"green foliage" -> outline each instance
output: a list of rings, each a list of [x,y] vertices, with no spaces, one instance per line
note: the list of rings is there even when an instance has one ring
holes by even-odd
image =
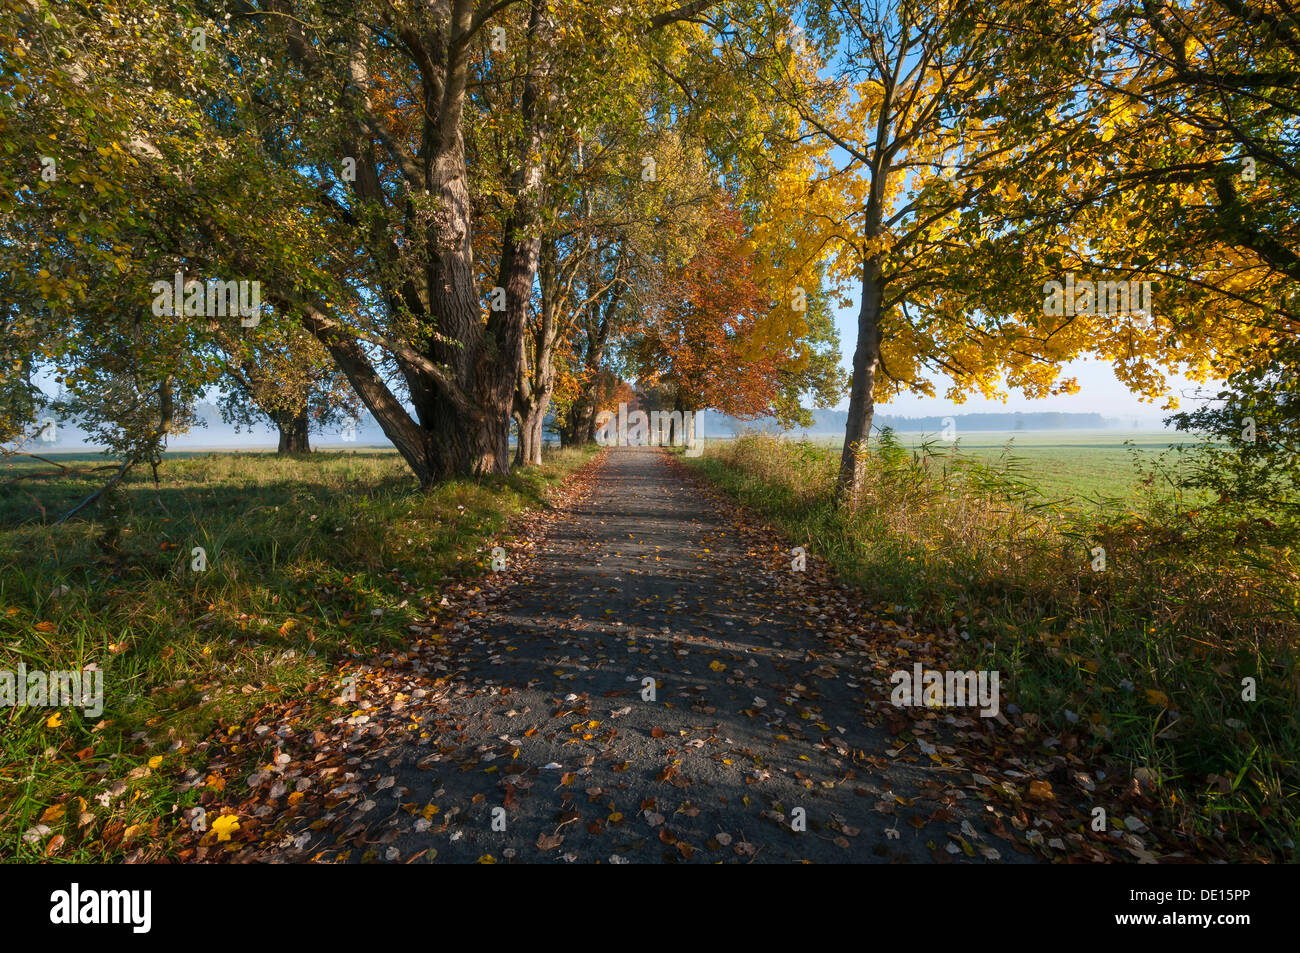
[[[847,389],[848,379],[841,367],[840,340],[831,305],[831,296],[825,285],[825,280],[819,268],[819,283],[807,295],[807,309],[805,313],[807,332],[804,342],[806,361],[798,370],[783,367],[779,372],[779,388],[773,408],[775,418],[781,427],[811,426],[814,420],[812,410],[834,406]],[[811,407],[805,407],[803,401],[811,397]]]
[[[1187,478],[1187,485],[1217,494],[1219,506],[1239,520],[1250,521],[1244,529],[1294,541],[1300,536],[1300,344],[1291,340],[1276,342],[1228,378],[1227,388],[1198,410],[1177,414],[1169,419],[1181,430],[1201,434],[1215,441],[1198,452],[1195,471]]]

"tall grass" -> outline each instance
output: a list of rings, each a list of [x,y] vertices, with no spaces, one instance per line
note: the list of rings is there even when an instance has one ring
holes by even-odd
[[[1006,698],[1060,732],[1082,732],[1104,757],[1148,771],[1176,829],[1192,836],[1251,843],[1276,856],[1292,855],[1300,830],[1300,734],[1295,713],[1300,691],[1296,652],[1300,630],[1300,565],[1294,540],[1266,540],[1203,499],[1186,497],[1159,460],[1135,482],[1139,490],[1124,500],[1047,500],[1014,456],[979,460],[925,446],[909,453],[887,432],[868,450],[868,480],[857,506],[837,508],[832,499],[839,450],[754,435],[711,447],[695,464],[728,491],[761,513],[881,607],[901,606],[921,623],[959,633],[956,664],[1000,671]],[[1243,679],[1254,679],[1257,700],[1243,700]]]

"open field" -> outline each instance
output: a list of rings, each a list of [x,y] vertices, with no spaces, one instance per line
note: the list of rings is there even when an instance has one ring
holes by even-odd
[[[964,434],[955,441],[952,452],[991,463],[1014,462],[1024,479],[1047,498],[1083,504],[1096,502],[1100,499],[1118,499],[1133,494],[1154,469],[1174,477],[1180,468],[1178,454],[1169,447],[1194,446],[1196,441],[1184,434],[1166,432],[1082,431],[1057,431],[1053,432],[989,432]],[[917,447],[926,441],[916,435],[900,434],[899,439],[906,446]]]
[[[963,458],[1001,467],[1016,475],[1045,498],[1073,506],[1091,506],[1105,500],[1116,502],[1137,492],[1154,470],[1158,480],[1167,484],[1183,466],[1175,447],[1194,447],[1198,440],[1184,433],[1165,431],[1033,431],[969,432],[947,444],[936,434],[896,433],[900,445],[920,453],[927,446],[938,464]],[[842,446],[842,438],[808,438],[809,443],[837,449]],[[706,445],[725,444],[727,440],[705,440]]]

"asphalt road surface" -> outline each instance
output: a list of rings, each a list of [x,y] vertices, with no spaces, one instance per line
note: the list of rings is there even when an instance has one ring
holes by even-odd
[[[337,766],[323,817],[303,816],[281,859],[326,861],[627,863],[692,862],[1020,862],[1033,860],[995,820],[977,793],[990,779],[972,775],[949,735],[983,730],[977,712],[899,710],[889,705],[889,672],[929,658],[903,625],[877,618],[858,595],[828,580],[811,552],[807,571],[795,571],[790,548],[656,449],[607,450],[587,494],[560,512],[537,543],[508,550],[506,570],[464,607],[442,641],[422,656],[409,682],[341,725],[350,735],[328,755]]]

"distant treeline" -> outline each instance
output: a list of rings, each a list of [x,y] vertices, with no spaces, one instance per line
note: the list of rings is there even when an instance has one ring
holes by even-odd
[[[876,413],[872,428],[888,427],[899,432],[940,432],[950,419],[960,432],[983,431],[1054,430],[1066,429],[1093,430],[1122,426],[1124,422],[1093,413],[1036,412],[1032,413],[979,413],[916,417],[897,416]],[[749,430],[779,431],[774,421],[764,419],[745,421],[712,412],[703,412],[701,419],[705,434],[717,436]],[[847,415],[845,411],[822,410],[815,412],[813,426],[802,429],[795,429],[795,433],[824,434],[843,433]]]
[[[888,427],[900,433],[940,433],[950,417],[958,432],[1038,430],[1098,430],[1124,426],[1128,421],[1107,418],[1095,413],[984,413],[913,417],[875,414],[873,429]],[[236,428],[223,420],[217,407],[205,401],[196,406],[196,422],[189,432],[172,437],[168,442],[170,449],[183,450],[200,447],[239,447],[247,449],[275,447],[274,430],[266,426]],[[697,426],[704,437],[724,437],[749,431],[782,432],[773,419],[743,420],[707,410],[699,413]],[[93,449],[85,433],[72,421],[58,418],[51,440],[36,440],[36,447],[48,451]],[[812,427],[790,431],[793,435],[842,436],[847,415],[845,411],[815,410]],[[367,412],[360,417],[352,442],[359,446],[389,445],[389,440],[377,423]],[[334,427],[314,438],[318,444],[347,447],[347,439]],[[557,439],[553,429],[554,413],[547,415],[545,438],[549,443]],[[50,413],[47,407],[37,421]]]

